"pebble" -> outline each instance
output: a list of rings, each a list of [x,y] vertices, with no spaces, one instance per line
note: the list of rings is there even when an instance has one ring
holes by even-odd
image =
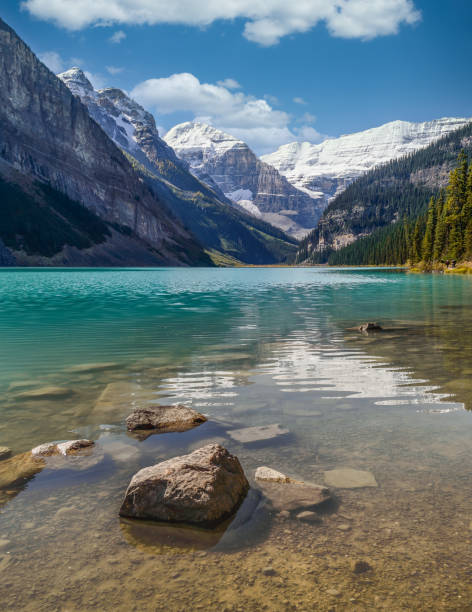
[[[349,531],[351,529],[350,525],[346,524],[341,524],[337,526],[338,529],[342,531]]]
[[[352,571],[356,574],[359,574],[364,573],[373,569],[371,565],[367,562],[363,560],[352,561],[351,567]]]
[[[304,522],[317,523],[321,522],[321,520],[318,515],[314,512],[310,511],[303,511],[296,515],[297,519]]]
[[[326,592],[327,594],[335,597],[339,597],[341,594],[342,593],[338,590],[334,589],[329,588],[331,589],[327,589]]]
[[[277,574],[276,570],[272,567],[270,566],[268,566],[262,569],[262,573],[266,576],[273,576],[277,575]]]

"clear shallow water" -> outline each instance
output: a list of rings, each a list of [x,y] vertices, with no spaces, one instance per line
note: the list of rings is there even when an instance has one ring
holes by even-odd
[[[471,414],[464,410],[471,398],[472,284],[468,278],[412,275],[390,270],[264,269],[164,269],[156,270],[6,270],[0,272],[0,442],[19,454],[47,441],[85,436],[96,440],[95,460],[74,469],[45,469],[22,487],[10,487],[0,492],[0,596],[9,609],[199,609],[370,609],[470,609],[471,460]],[[322,483],[326,469],[349,467],[372,471],[380,487],[373,489],[339,489],[336,501],[315,526],[261,512],[252,515],[250,504],[243,507],[232,523],[213,533],[120,521],[117,512],[130,477],[138,468],[195,448],[215,438],[239,457],[249,478],[258,465],[268,465],[302,479]],[[187,433],[153,436],[142,442],[127,435],[122,423],[134,404],[186,402],[209,416],[209,422]],[[229,434],[232,428],[278,423],[290,430],[290,435],[252,448],[233,441]],[[67,389],[65,397],[30,401],[23,392],[49,386]],[[378,320],[388,331],[366,337],[348,329],[366,320]],[[355,576],[349,564],[359,559],[368,560],[374,571]],[[262,568],[271,565],[277,576],[265,576]]]

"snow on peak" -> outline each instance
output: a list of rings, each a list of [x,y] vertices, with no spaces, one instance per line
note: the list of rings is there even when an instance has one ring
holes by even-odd
[[[174,127],[164,136],[164,140],[179,154],[179,150],[188,154],[192,151],[202,151],[206,158],[217,157],[232,149],[248,149],[248,146],[242,141],[210,125],[202,123],[189,121],[178,125]]]
[[[82,70],[78,67],[74,67],[57,75],[57,77],[65,83],[73,94],[82,97],[85,95],[92,96],[96,93],[91,83]]]
[[[467,118],[443,118],[420,123],[397,120],[360,132],[328,139],[318,144],[293,142],[282,146],[272,154],[265,155],[261,159],[277,168],[294,186],[306,191],[324,191],[327,198],[332,197],[357,177],[378,165],[425,147],[448,133],[461,127],[472,120]],[[331,186],[326,190],[327,182]]]

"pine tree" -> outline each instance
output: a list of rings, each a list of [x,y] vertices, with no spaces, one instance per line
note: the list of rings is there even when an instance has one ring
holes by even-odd
[[[428,208],[427,217],[426,229],[422,243],[422,259],[427,262],[431,262],[433,257],[434,238],[436,226],[436,201],[433,195],[430,200]]]
[[[419,217],[415,224],[411,239],[411,243],[410,258],[412,263],[416,263],[422,260],[422,241],[421,222]]]
[[[470,261],[472,258],[472,216],[467,223],[464,235],[464,258]]]
[[[462,212],[465,205],[467,188],[468,164],[467,156],[463,150],[458,157],[459,166],[451,172],[449,183],[447,189],[447,196],[445,205],[447,233],[447,247],[446,251],[447,257],[453,260],[458,260],[462,257],[464,249],[464,230]]]
[[[444,206],[444,193],[441,191],[436,202],[436,223],[433,247],[433,261],[440,261],[444,251],[446,243],[446,226]]]

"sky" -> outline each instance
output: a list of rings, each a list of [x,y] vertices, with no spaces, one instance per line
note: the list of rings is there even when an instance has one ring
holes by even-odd
[[[208,123],[246,141],[258,154],[272,152],[282,145],[296,140],[313,142],[374,127],[393,120],[424,121],[446,116],[472,117],[472,82],[470,78],[472,3],[468,0],[201,0],[1,0],[0,15],[15,30],[49,68],[57,73],[76,65],[83,69],[96,88],[112,86],[123,89],[154,114],[162,136],[174,124],[192,119]]]

